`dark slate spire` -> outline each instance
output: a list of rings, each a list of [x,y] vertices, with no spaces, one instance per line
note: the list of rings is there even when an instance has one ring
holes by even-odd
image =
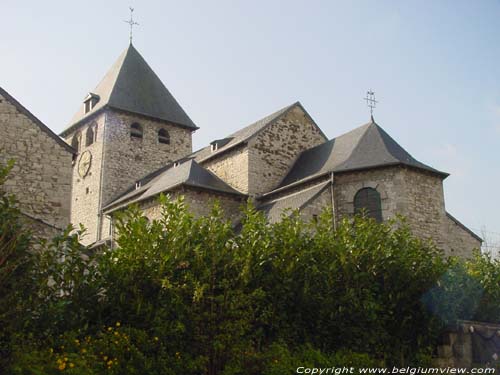
[[[91,94],[98,97],[98,101],[89,112],[85,113],[83,105],[72,119],[70,128],[81,121],[107,106],[108,107],[148,116],[156,119],[165,120],[188,128],[197,129],[196,125],[192,121],[133,45],[131,43],[126,50],[122,53],[102,80]]]
[[[445,178],[448,174],[437,170],[420,162],[414,158],[380,127],[372,118],[372,121],[345,134],[303,152],[280,185],[280,188],[295,182],[332,172],[336,173],[395,165],[405,165],[435,173]]]

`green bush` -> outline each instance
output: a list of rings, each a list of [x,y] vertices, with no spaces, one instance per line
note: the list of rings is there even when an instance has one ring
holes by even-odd
[[[448,259],[430,243],[414,238],[403,219],[381,224],[358,217],[338,223],[335,231],[327,211],[315,222],[305,224],[295,212],[277,224],[269,225],[262,214],[249,205],[245,208],[242,223],[235,231],[217,204],[209,217],[197,218],[190,215],[182,199],[174,201],[161,197],[162,215],[158,220],[147,221],[137,207],[132,207],[121,215],[117,224],[119,232],[114,248],[95,253],[78,243],[83,231],[69,230],[44,244],[41,252],[30,251],[29,243],[12,200],[4,195],[0,209],[0,249],[9,256],[9,263],[0,264],[1,285],[0,296],[2,354],[0,371],[11,374],[54,374],[63,372],[71,374],[240,374],[245,375],[294,373],[297,367],[354,367],[428,365],[440,330],[457,319],[478,319],[500,323],[500,263],[480,253],[470,260]]]

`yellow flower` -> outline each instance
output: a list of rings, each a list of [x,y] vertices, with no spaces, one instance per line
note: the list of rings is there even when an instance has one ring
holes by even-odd
[[[116,322],[116,327],[120,327],[121,323],[120,322]]]
[[[107,363],[108,366],[111,366],[113,363],[112,359],[111,361],[110,359]]]
[[[66,368],[66,364],[65,363],[61,363],[58,368],[61,372],[62,371]]]
[[[72,368],[74,368],[75,365],[73,363],[69,363],[69,367]]]
[[[53,348],[51,348],[49,349],[50,353],[53,353],[54,352]]]
[[[118,336],[119,334],[118,330],[117,332],[116,330],[114,333],[115,336]]]
[[[114,329],[112,327],[108,327],[108,331],[112,331]]]
[[[82,348],[81,351],[81,353],[85,354],[87,351],[85,348]]]
[[[159,339],[156,335],[154,338],[154,342],[155,340],[156,342],[160,340]]]

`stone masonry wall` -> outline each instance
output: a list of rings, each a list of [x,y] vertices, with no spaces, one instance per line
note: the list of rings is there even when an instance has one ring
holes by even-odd
[[[170,162],[181,158],[191,153],[191,131],[180,127],[122,112],[107,110],[95,118],[80,126],[77,131],[82,133],[82,142],[77,161],[74,166],[73,177],[74,189],[73,194],[72,223],[77,224],[82,223],[87,229],[87,235],[82,239],[82,243],[89,244],[109,236],[110,232],[110,220],[106,217],[99,218],[101,208],[125,189],[142,177],[154,171]],[[83,179],[78,173],[78,163],[82,155],[87,149],[92,155],[92,163],[89,173]],[[97,126],[96,141],[90,146],[85,146],[85,132],[89,125]],[[135,122],[139,123],[143,130],[143,139],[130,137],[130,125]],[[170,144],[158,143],[158,129],[164,129],[168,131],[170,138]],[[67,136],[66,140],[70,144],[75,132]]]
[[[466,257],[470,257],[470,250],[475,249],[481,249],[481,242],[453,220],[447,216],[443,226],[442,234],[443,232],[445,234],[450,253],[456,255]]]
[[[219,201],[220,205],[223,209],[227,218],[234,224],[241,218],[241,209],[245,202],[243,197],[239,197],[227,194],[219,194],[215,192],[206,191],[188,188],[182,188],[169,193],[171,198],[175,199],[182,195],[184,197],[188,210],[196,217],[208,216],[211,214],[211,210],[215,201]],[[140,207],[147,218],[151,220],[159,219],[161,216],[161,208],[158,199],[151,199],[140,204]]]
[[[107,203],[140,178],[156,170],[170,162],[186,156],[192,152],[192,143],[191,130],[162,122],[144,118],[130,114],[108,111],[106,122],[106,145],[105,150],[103,204]],[[139,123],[143,129],[143,139],[130,138],[130,125],[135,122]],[[163,144],[158,142],[158,132],[161,128],[166,129],[170,136],[170,144]]]
[[[99,201],[100,193],[103,144],[103,138],[105,122],[105,114],[101,114],[79,127],[77,131],[71,133],[65,138],[67,143],[71,144],[74,137],[78,137],[80,139],[77,156],[73,165],[73,183],[71,215],[71,222],[76,228],[81,224],[86,228],[86,232],[81,242],[87,245],[96,241],[96,236],[98,224]],[[79,173],[79,166],[82,156],[85,151],[89,151],[91,155],[90,169],[86,175],[82,177]],[[94,132],[94,141],[90,146],[86,146],[86,133],[89,126],[93,126]]]
[[[232,150],[228,152],[202,163],[202,166],[215,174],[225,182],[235,189],[245,194],[248,194],[249,188],[249,151],[247,145],[236,147]]]
[[[461,228],[455,228],[454,232],[449,231],[448,217],[445,210],[442,177],[426,172],[398,166],[393,167],[346,173],[335,175],[335,203],[337,207],[338,216],[352,215],[354,211],[353,203],[356,192],[362,188],[367,187],[375,188],[381,194],[382,218],[386,220],[398,214],[405,216],[414,234],[422,238],[431,238],[437,246],[443,249],[447,255],[455,255],[470,256],[472,248],[469,248],[469,244],[474,242],[471,235]],[[468,241],[457,242],[457,232],[460,232],[459,237],[467,237]]]
[[[57,142],[14,105],[4,97],[0,95],[0,162],[5,163],[10,159],[15,159],[15,165],[5,185],[6,190],[16,195],[22,212],[58,228],[64,228],[69,224],[70,214],[71,176],[72,153]]]
[[[248,172],[249,188],[248,190],[250,195],[254,195],[264,193],[276,188],[283,178],[293,165],[301,152],[305,150],[325,142],[327,140],[318,128],[300,106],[294,106],[293,108],[264,130],[249,142],[249,168]]]

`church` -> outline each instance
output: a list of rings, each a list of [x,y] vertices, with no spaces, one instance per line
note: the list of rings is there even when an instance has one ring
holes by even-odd
[[[362,212],[378,221],[384,221],[398,214],[405,216],[414,234],[423,238],[430,238],[449,255],[470,256],[473,249],[480,248],[481,239],[445,210],[443,181],[449,174],[419,162],[404,149],[373,119],[347,133],[329,140],[300,102],[293,103],[251,124],[236,127],[231,135],[214,135],[214,140],[205,147],[192,152],[192,135],[198,128],[134,46],[130,43],[97,86],[84,98],[72,120],[60,136],[73,150],[73,160],[68,162],[72,171],[69,221],[75,225],[83,224],[87,231],[81,242],[87,245],[98,246],[113,240],[115,214],[132,204],[137,204],[148,219],[156,219],[160,214],[159,195],[163,193],[175,197],[182,195],[193,215],[209,215],[214,200],[219,201],[228,219],[237,225],[241,216],[241,207],[249,198],[271,223],[278,221],[296,209],[305,221],[313,220],[326,208],[331,210],[333,221]],[[0,110],[0,131],[4,121]]]

